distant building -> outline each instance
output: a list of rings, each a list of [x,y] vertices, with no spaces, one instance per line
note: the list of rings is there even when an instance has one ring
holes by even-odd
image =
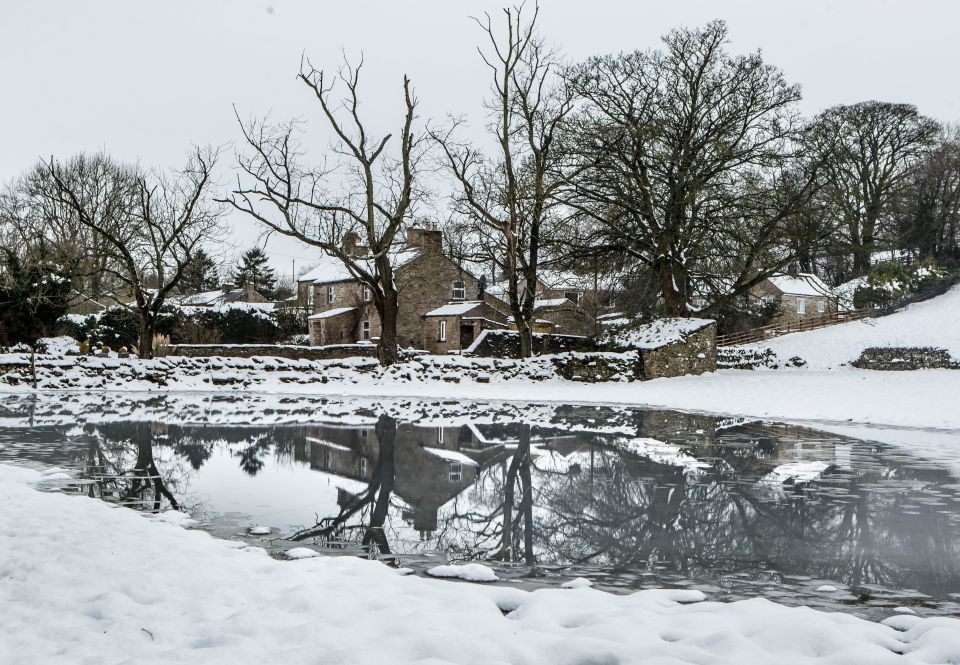
[[[837,312],[837,302],[830,288],[814,274],[798,272],[794,274],[780,274],[772,276],[753,287],[750,292],[751,297],[762,302],[775,302],[779,304],[780,312],[771,323],[790,323]]]
[[[183,296],[177,299],[177,303],[182,306],[197,307],[216,307],[232,303],[244,303],[267,304],[271,302],[267,297],[255,290],[250,283],[239,289],[232,284],[226,284],[217,290]]]

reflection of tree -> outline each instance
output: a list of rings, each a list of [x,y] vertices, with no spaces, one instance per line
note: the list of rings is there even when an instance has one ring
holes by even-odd
[[[375,429],[379,447],[378,457],[367,487],[361,494],[352,495],[340,490],[344,496],[339,514],[334,517],[320,519],[314,526],[300,531],[291,536],[291,540],[300,541],[310,538],[317,538],[323,540],[342,539],[346,529],[362,529],[361,543],[366,547],[375,546],[381,554],[389,554],[390,550],[384,527],[390,508],[390,501],[395,481],[394,445],[397,429],[397,422],[394,418],[380,414]],[[369,507],[370,513],[367,523],[355,527],[347,524],[354,518],[363,514]]]
[[[141,510],[159,512],[165,499],[173,510],[180,510],[179,503],[169,487],[169,478],[165,478],[158,468],[154,456],[154,425],[148,421],[122,425],[123,434],[118,438],[116,428],[105,427],[87,444],[87,473],[97,481],[89,486],[89,496],[113,496],[123,505]]]

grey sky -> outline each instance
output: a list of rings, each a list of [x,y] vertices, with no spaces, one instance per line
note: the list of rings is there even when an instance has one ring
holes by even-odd
[[[163,167],[182,163],[192,144],[225,144],[238,139],[232,104],[244,114],[271,112],[277,119],[301,115],[312,129],[311,145],[321,152],[327,144],[325,129],[304,86],[294,80],[303,50],[319,66],[337,66],[341,49],[366,57],[365,113],[379,130],[393,129],[401,117],[401,74],[408,73],[415,85],[424,119],[464,113],[479,125],[481,99],[486,89],[486,75],[474,51],[480,35],[468,16],[497,10],[503,3],[453,0],[339,2],[279,0],[113,0],[0,0],[0,120],[5,131],[0,150],[0,180],[6,182],[30,166],[38,157],[104,149],[121,158]],[[915,103],[923,113],[946,121],[960,120],[956,83],[959,3],[952,0],[811,0],[788,2],[773,0],[691,0],[616,2],[609,0],[541,0],[542,31],[574,61],[593,54],[656,46],[659,36],[677,25],[698,25],[714,18],[725,18],[731,29],[731,49],[740,53],[761,48],[767,61],[782,68],[788,80],[803,86],[802,110],[809,115],[833,104],[872,99]],[[289,274],[292,258],[305,267],[316,252],[284,239],[271,239],[268,248],[278,268]],[[227,258],[256,241],[260,230],[244,220],[233,218]],[[228,149],[223,164],[231,166],[232,150]]]

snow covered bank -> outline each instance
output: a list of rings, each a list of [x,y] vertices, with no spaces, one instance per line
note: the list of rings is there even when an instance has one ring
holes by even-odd
[[[934,347],[946,349],[956,359],[960,359],[960,285],[941,296],[911,305],[889,316],[866,319],[811,331],[786,335],[766,342],[748,345],[743,348],[772,349],[782,362],[796,356],[806,361],[808,369],[828,369],[841,367],[857,359],[865,348],[872,347]]]
[[[152,522],[133,512],[90,499],[38,492],[27,486],[40,476],[16,467],[0,466],[0,552],[0,609],[0,653],[10,665],[42,663],[248,663],[497,663],[540,664],[601,662],[846,664],[943,663],[960,661],[960,620],[902,615],[878,625],[849,615],[786,607],[760,599],[725,604],[702,601],[698,591],[660,590],[617,596],[588,588],[524,591],[496,585],[484,586],[406,576],[382,564],[346,557],[316,557],[277,562],[258,550],[165,523]]]

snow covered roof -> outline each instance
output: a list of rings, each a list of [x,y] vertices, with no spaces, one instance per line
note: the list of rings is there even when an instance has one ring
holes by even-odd
[[[612,330],[604,334],[601,340],[606,343],[611,343],[621,347],[637,349],[653,349],[684,340],[686,336],[709,325],[713,324],[714,320],[695,318],[665,318],[656,320],[633,329],[617,330]]]
[[[564,305],[569,303],[574,304],[566,298],[552,298],[550,299],[543,299],[535,300],[534,305],[534,309],[538,309],[556,307]]]
[[[353,307],[342,307],[328,310],[308,316],[308,320],[320,320],[328,318],[331,318],[345,314],[357,309]]]
[[[811,296],[822,296],[831,297],[831,292],[829,287],[815,275],[810,273],[799,273],[795,276],[783,274],[775,275],[768,278],[771,284],[783,293],[788,295]]]
[[[479,301],[469,301],[467,302],[452,302],[430,311],[425,314],[426,317],[453,316],[457,316],[465,314],[471,311],[483,303]]]
[[[478,466],[477,462],[462,453],[450,450],[428,447],[423,447],[423,450],[429,454],[436,456],[449,461],[471,466]]]
[[[326,254],[322,254],[318,265],[297,279],[299,283],[329,284],[356,280],[341,260]],[[422,250],[418,247],[411,247],[404,245],[399,245],[390,251],[391,266],[395,269],[401,267],[419,256]],[[358,259],[363,262],[373,263],[371,259]],[[367,268],[372,271],[372,264]]]

